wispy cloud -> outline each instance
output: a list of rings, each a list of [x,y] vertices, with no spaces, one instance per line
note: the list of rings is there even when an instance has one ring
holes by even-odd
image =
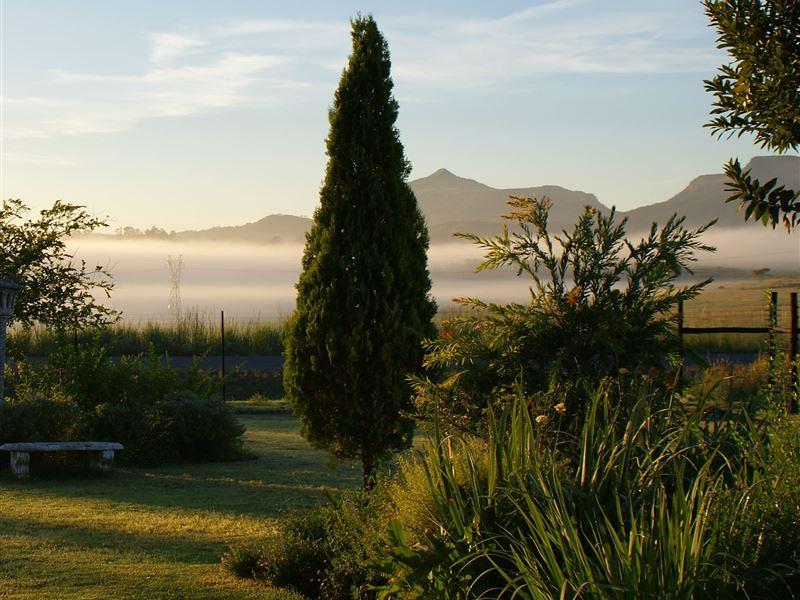
[[[56,102],[45,97],[9,100],[6,138],[78,135],[127,130],[146,119],[184,116],[237,107],[248,103],[272,105],[296,101],[302,94],[319,93],[321,102],[327,102],[350,47],[347,21],[256,19],[230,20],[193,31],[149,33],[150,48],[141,72],[111,75],[86,72],[57,72],[50,80]],[[503,15],[479,19],[441,18],[430,15],[380,20],[392,50],[394,75],[400,100],[434,98],[443,93],[516,86],[555,74],[641,74],[698,71],[709,72],[719,57],[707,40],[689,25],[681,11],[669,11],[669,3],[626,5],[626,10],[604,10],[588,0],[549,0]]]
[[[471,30],[476,33],[485,33],[487,29],[500,29],[520,23],[542,18],[552,14],[565,11],[576,6],[587,4],[589,0],[555,0],[553,1],[536,4],[498,18],[484,19],[473,21],[466,21],[461,24],[461,31]]]
[[[175,33],[154,33],[150,35],[152,45],[150,60],[155,63],[160,63],[183,57],[197,50],[205,44],[205,41],[195,36],[191,36]]]
[[[52,81],[71,94],[66,101],[42,97],[4,99],[8,112],[6,138],[44,138],[68,135],[80,135],[126,131],[145,119],[185,116],[238,106],[249,102],[248,90],[257,83],[269,89],[274,96],[284,95],[306,84],[270,74],[286,62],[284,58],[267,55],[251,55],[230,53],[204,63],[170,67],[156,66],[140,74],[128,75],[103,75],[88,73],[57,72]]]
[[[387,27],[393,50],[395,78],[404,85],[471,89],[519,82],[555,74],[658,74],[682,72],[707,72],[719,57],[705,39],[687,38],[685,17],[662,10],[647,10],[645,3],[642,10],[628,14],[598,14],[584,10],[585,0],[559,0],[530,7],[501,18],[459,21],[432,27],[423,36]]]
[[[3,163],[10,164],[25,164],[49,166],[75,166],[77,163],[74,159],[44,155],[13,152],[4,152],[2,156]]]
[[[332,34],[336,35],[347,34],[350,25],[346,22],[334,21],[297,20],[283,19],[253,19],[251,20],[233,20],[213,30],[211,35],[222,37],[261,34],[289,34],[293,35],[301,33]]]

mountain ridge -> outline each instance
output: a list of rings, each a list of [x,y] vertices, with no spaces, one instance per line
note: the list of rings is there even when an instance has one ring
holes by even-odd
[[[528,197],[549,196],[553,203],[549,220],[552,232],[569,229],[587,205],[605,213],[611,210],[593,194],[552,185],[497,189],[475,180],[456,175],[444,167],[431,174],[409,182],[427,222],[432,242],[452,241],[452,232],[465,231],[484,236],[494,235],[499,231],[501,216],[508,212],[507,200],[510,195]],[[735,204],[724,202],[729,195],[725,190],[725,176],[721,173],[700,175],[694,178],[680,191],[669,199],[626,211],[617,211],[618,216],[628,218],[628,231],[632,233],[648,229],[652,222],[663,223],[674,213],[684,216],[688,227],[698,227],[716,218],[715,230],[758,226],[744,221]],[[312,222],[311,218],[282,214],[273,214],[245,224],[168,233],[154,228],[144,233],[126,228],[139,237],[151,237],[179,241],[211,241],[267,244],[288,243],[301,243]],[[800,156],[756,156],[748,164],[754,177],[764,182],[775,177],[792,189],[800,189]]]

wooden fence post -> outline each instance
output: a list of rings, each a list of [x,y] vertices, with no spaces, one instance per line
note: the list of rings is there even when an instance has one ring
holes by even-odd
[[[791,413],[795,414],[798,410],[798,370],[798,293],[793,291],[790,295],[790,367],[791,371],[790,384],[790,396],[791,400],[790,409]]]
[[[774,393],[776,383],[775,378],[775,369],[777,357],[777,324],[778,294],[777,290],[770,293],[769,316],[769,340],[768,349],[769,355],[768,359],[769,363],[769,375],[768,386],[772,393]]]

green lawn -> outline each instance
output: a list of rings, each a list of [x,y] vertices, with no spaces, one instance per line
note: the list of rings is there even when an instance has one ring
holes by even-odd
[[[326,468],[326,454],[311,449],[299,435],[296,418],[282,413],[242,415],[249,450],[258,457],[248,461],[142,469],[117,468],[110,477],[95,476],[87,472],[64,475],[35,473],[30,481],[13,481],[5,461],[0,474],[0,598],[36,599],[179,598],[247,598],[286,599],[294,597],[227,574],[218,560],[227,547],[258,539],[286,508],[308,505],[320,499],[322,488],[337,489],[359,485],[357,469],[340,467],[335,472]]]

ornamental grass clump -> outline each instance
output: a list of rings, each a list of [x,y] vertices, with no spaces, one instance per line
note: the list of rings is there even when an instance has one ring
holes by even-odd
[[[431,498],[430,527],[412,537],[399,519],[390,522],[390,548],[384,566],[391,579],[383,591],[383,598],[665,598],[738,598],[757,586],[762,595],[787,594],[782,564],[748,564],[745,550],[730,542],[740,526],[738,511],[728,511],[724,520],[718,518],[723,496],[727,507],[746,508],[752,477],[739,455],[726,459],[731,442],[722,432],[713,439],[698,434],[699,416],[687,417],[680,406],[666,405],[644,386],[625,412],[614,406],[613,383],[605,382],[586,396],[587,413],[576,439],[561,439],[542,433],[551,424],[536,418],[523,394],[502,414],[491,416],[486,456],[474,456],[465,437],[437,435],[436,444],[424,456],[425,483]]]

